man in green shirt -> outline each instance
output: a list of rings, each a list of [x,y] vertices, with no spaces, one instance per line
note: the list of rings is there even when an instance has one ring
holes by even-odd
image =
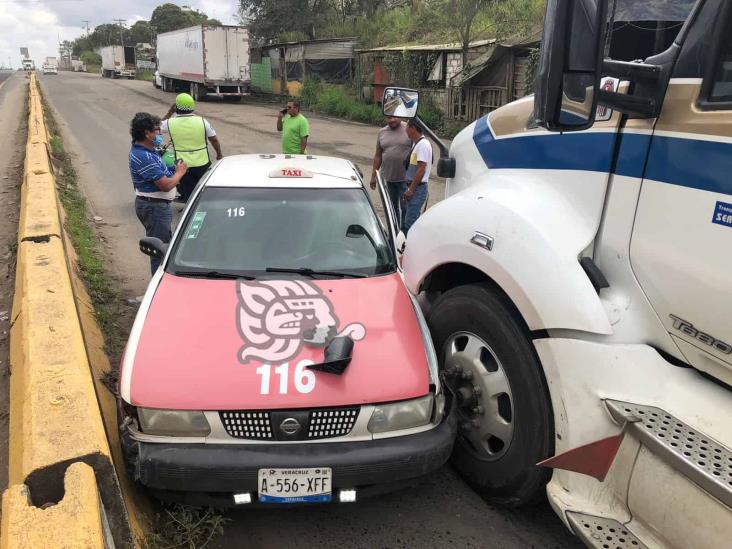
[[[282,132],[282,150],[284,154],[305,154],[309,133],[309,125],[308,121],[300,112],[300,105],[299,101],[288,101],[286,109],[279,111],[277,119],[277,130]]]

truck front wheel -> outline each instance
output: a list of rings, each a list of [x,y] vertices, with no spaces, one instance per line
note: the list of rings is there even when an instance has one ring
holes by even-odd
[[[512,506],[531,503],[540,498],[544,487],[551,475],[550,470],[537,467],[536,463],[553,454],[554,428],[551,404],[541,366],[532,344],[528,331],[503,295],[487,284],[470,284],[451,289],[438,298],[431,310],[428,320],[440,364],[441,378],[455,398],[459,430],[451,462],[464,479],[485,498],[495,503]]]

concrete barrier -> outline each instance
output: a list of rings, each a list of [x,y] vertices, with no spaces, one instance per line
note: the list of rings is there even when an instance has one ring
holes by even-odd
[[[48,147],[48,139],[35,77],[31,74],[30,85],[28,137],[20,219],[16,283],[12,314],[11,343],[9,487],[3,496],[1,548],[74,547],[127,547],[133,545],[131,532],[101,415],[75,299]],[[106,531],[111,532],[111,538],[101,534]]]
[[[99,501],[99,497],[94,472],[89,466],[82,463],[74,463],[65,472],[65,496],[58,504],[45,509],[41,509],[33,505],[26,486],[11,486],[3,495],[3,512],[0,536],[0,546],[7,547],[63,548],[77,549],[108,547],[112,544]]]

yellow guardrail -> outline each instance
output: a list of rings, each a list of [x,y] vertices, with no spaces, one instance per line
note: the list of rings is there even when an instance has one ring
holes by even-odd
[[[10,386],[9,485],[3,496],[0,548],[127,547],[132,545],[132,537],[99,406],[75,299],[49,151],[48,138],[35,76],[31,73],[25,170],[21,198],[15,293],[13,303],[10,348],[11,379]]]

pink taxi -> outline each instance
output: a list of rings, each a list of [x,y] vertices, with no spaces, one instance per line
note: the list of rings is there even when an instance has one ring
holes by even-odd
[[[122,361],[119,392],[120,432],[124,455],[133,478],[161,498],[200,504],[227,505],[342,502],[395,487],[440,468],[451,453],[456,426],[438,376],[437,362],[428,330],[417,303],[405,288],[399,269],[394,214],[379,180],[383,218],[378,216],[357,168],[347,160],[313,156],[245,155],[223,158],[203,177],[169,245],[148,237],[139,241],[142,252],[163,259],[141,303]]]

